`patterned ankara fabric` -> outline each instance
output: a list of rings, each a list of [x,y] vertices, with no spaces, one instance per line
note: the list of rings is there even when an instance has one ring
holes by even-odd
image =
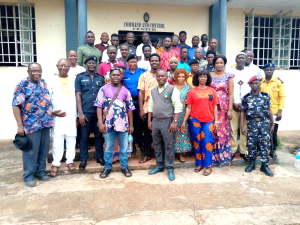
[[[183,109],[179,116],[179,119],[177,127],[174,133],[175,137],[175,153],[182,153],[191,152],[192,150],[191,140],[188,123],[186,125],[187,132],[180,133],[180,127],[182,124],[184,117],[186,109],[186,101],[188,92],[191,90],[191,86],[187,85],[185,85],[183,89],[180,92],[180,100],[183,106]]]
[[[197,166],[211,167],[212,165],[213,139],[214,123],[215,122],[201,122],[195,118],[194,117],[190,117],[189,122],[190,129],[192,142],[193,142],[194,154],[196,163],[196,167]]]
[[[107,115],[106,118],[105,124],[107,128],[107,132],[110,132],[114,130],[120,132],[127,132],[129,127],[128,121],[128,117],[127,112],[131,111],[135,109],[131,96],[130,92],[123,86],[120,91],[116,99],[111,106]],[[96,100],[94,106],[104,108],[104,112],[106,110],[110,102],[114,96],[118,89],[117,87],[112,87],[111,84],[107,84],[100,89]]]
[[[217,95],[219,103],[218,110],[218,118],[219,124],[218,135],[214,132],[213,137],[214,135],[213,165],[217,166],[228,165],[231,163],[231,139],[230,141],[231,135],[230,123],[227,117],[227,113],[229,105],[228,89],[229,87],[229,78],[234,78],[234,74],[226,73],[223,77],[217,78],[212,76],[212,82],[210,86],[216,90]]]
[[[21,111],[21,115],[25,133],[29,134],[44,128],[51,128],[54,124],[52,116],[53,107],[51,101],[49,91],[47,84],[43,78],[37,83],[33,82],[27,77],[20,82],[15,88],[13,97],[12,106],[19,106]]]

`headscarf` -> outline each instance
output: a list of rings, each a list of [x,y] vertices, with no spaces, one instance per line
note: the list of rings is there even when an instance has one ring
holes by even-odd
[[[169,64],[172,60],[176,60],[177,63],[178,61],[179,60],[175,57],[171,57],[169,60]]]

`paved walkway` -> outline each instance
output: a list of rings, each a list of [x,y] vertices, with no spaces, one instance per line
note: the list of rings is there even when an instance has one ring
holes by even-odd
[[[244,173],[245,166],[228,166],[220,168],[213,168],[213,173],[207,177],[193,171],[193,167],[175,169],[176,181],[170,182],[167,177],[167,171],[151,176],[147,174],[148,170],[135,170],[132,178],[126,178],[119,172],[112,172],[107,180],[99,179],[99,173],[90,173],[59,176],[47,182],[39,182],[35,188],[27,188],[22,181],[22,164],[20,151],[16,150],[10,142],[0,141],[0,224],[112,224],[186,224],[190,225],[199,224],[300,224],[299,214],[300,206],[300,171],[294,167],[294,156],[283,149],[277,152],[281,163],[270,166],[275,175],[272,179],[259,172],[259,165],[253,173]]]

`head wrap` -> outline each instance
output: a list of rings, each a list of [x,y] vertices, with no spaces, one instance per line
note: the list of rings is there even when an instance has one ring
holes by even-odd
[[[178,63],[178,59],[175,57],[171,57],[169,60],[169,64],[172,60],[176,60]]]

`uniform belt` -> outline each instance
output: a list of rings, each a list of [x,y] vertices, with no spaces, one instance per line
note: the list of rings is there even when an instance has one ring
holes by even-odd
[[[132,96],[132,100],[138,100],[138,96]]]
[[[246,120],[250,121],[249,120],[259,121],[263,121],[266,119],[264,118],[257,118],[247,117]]]

